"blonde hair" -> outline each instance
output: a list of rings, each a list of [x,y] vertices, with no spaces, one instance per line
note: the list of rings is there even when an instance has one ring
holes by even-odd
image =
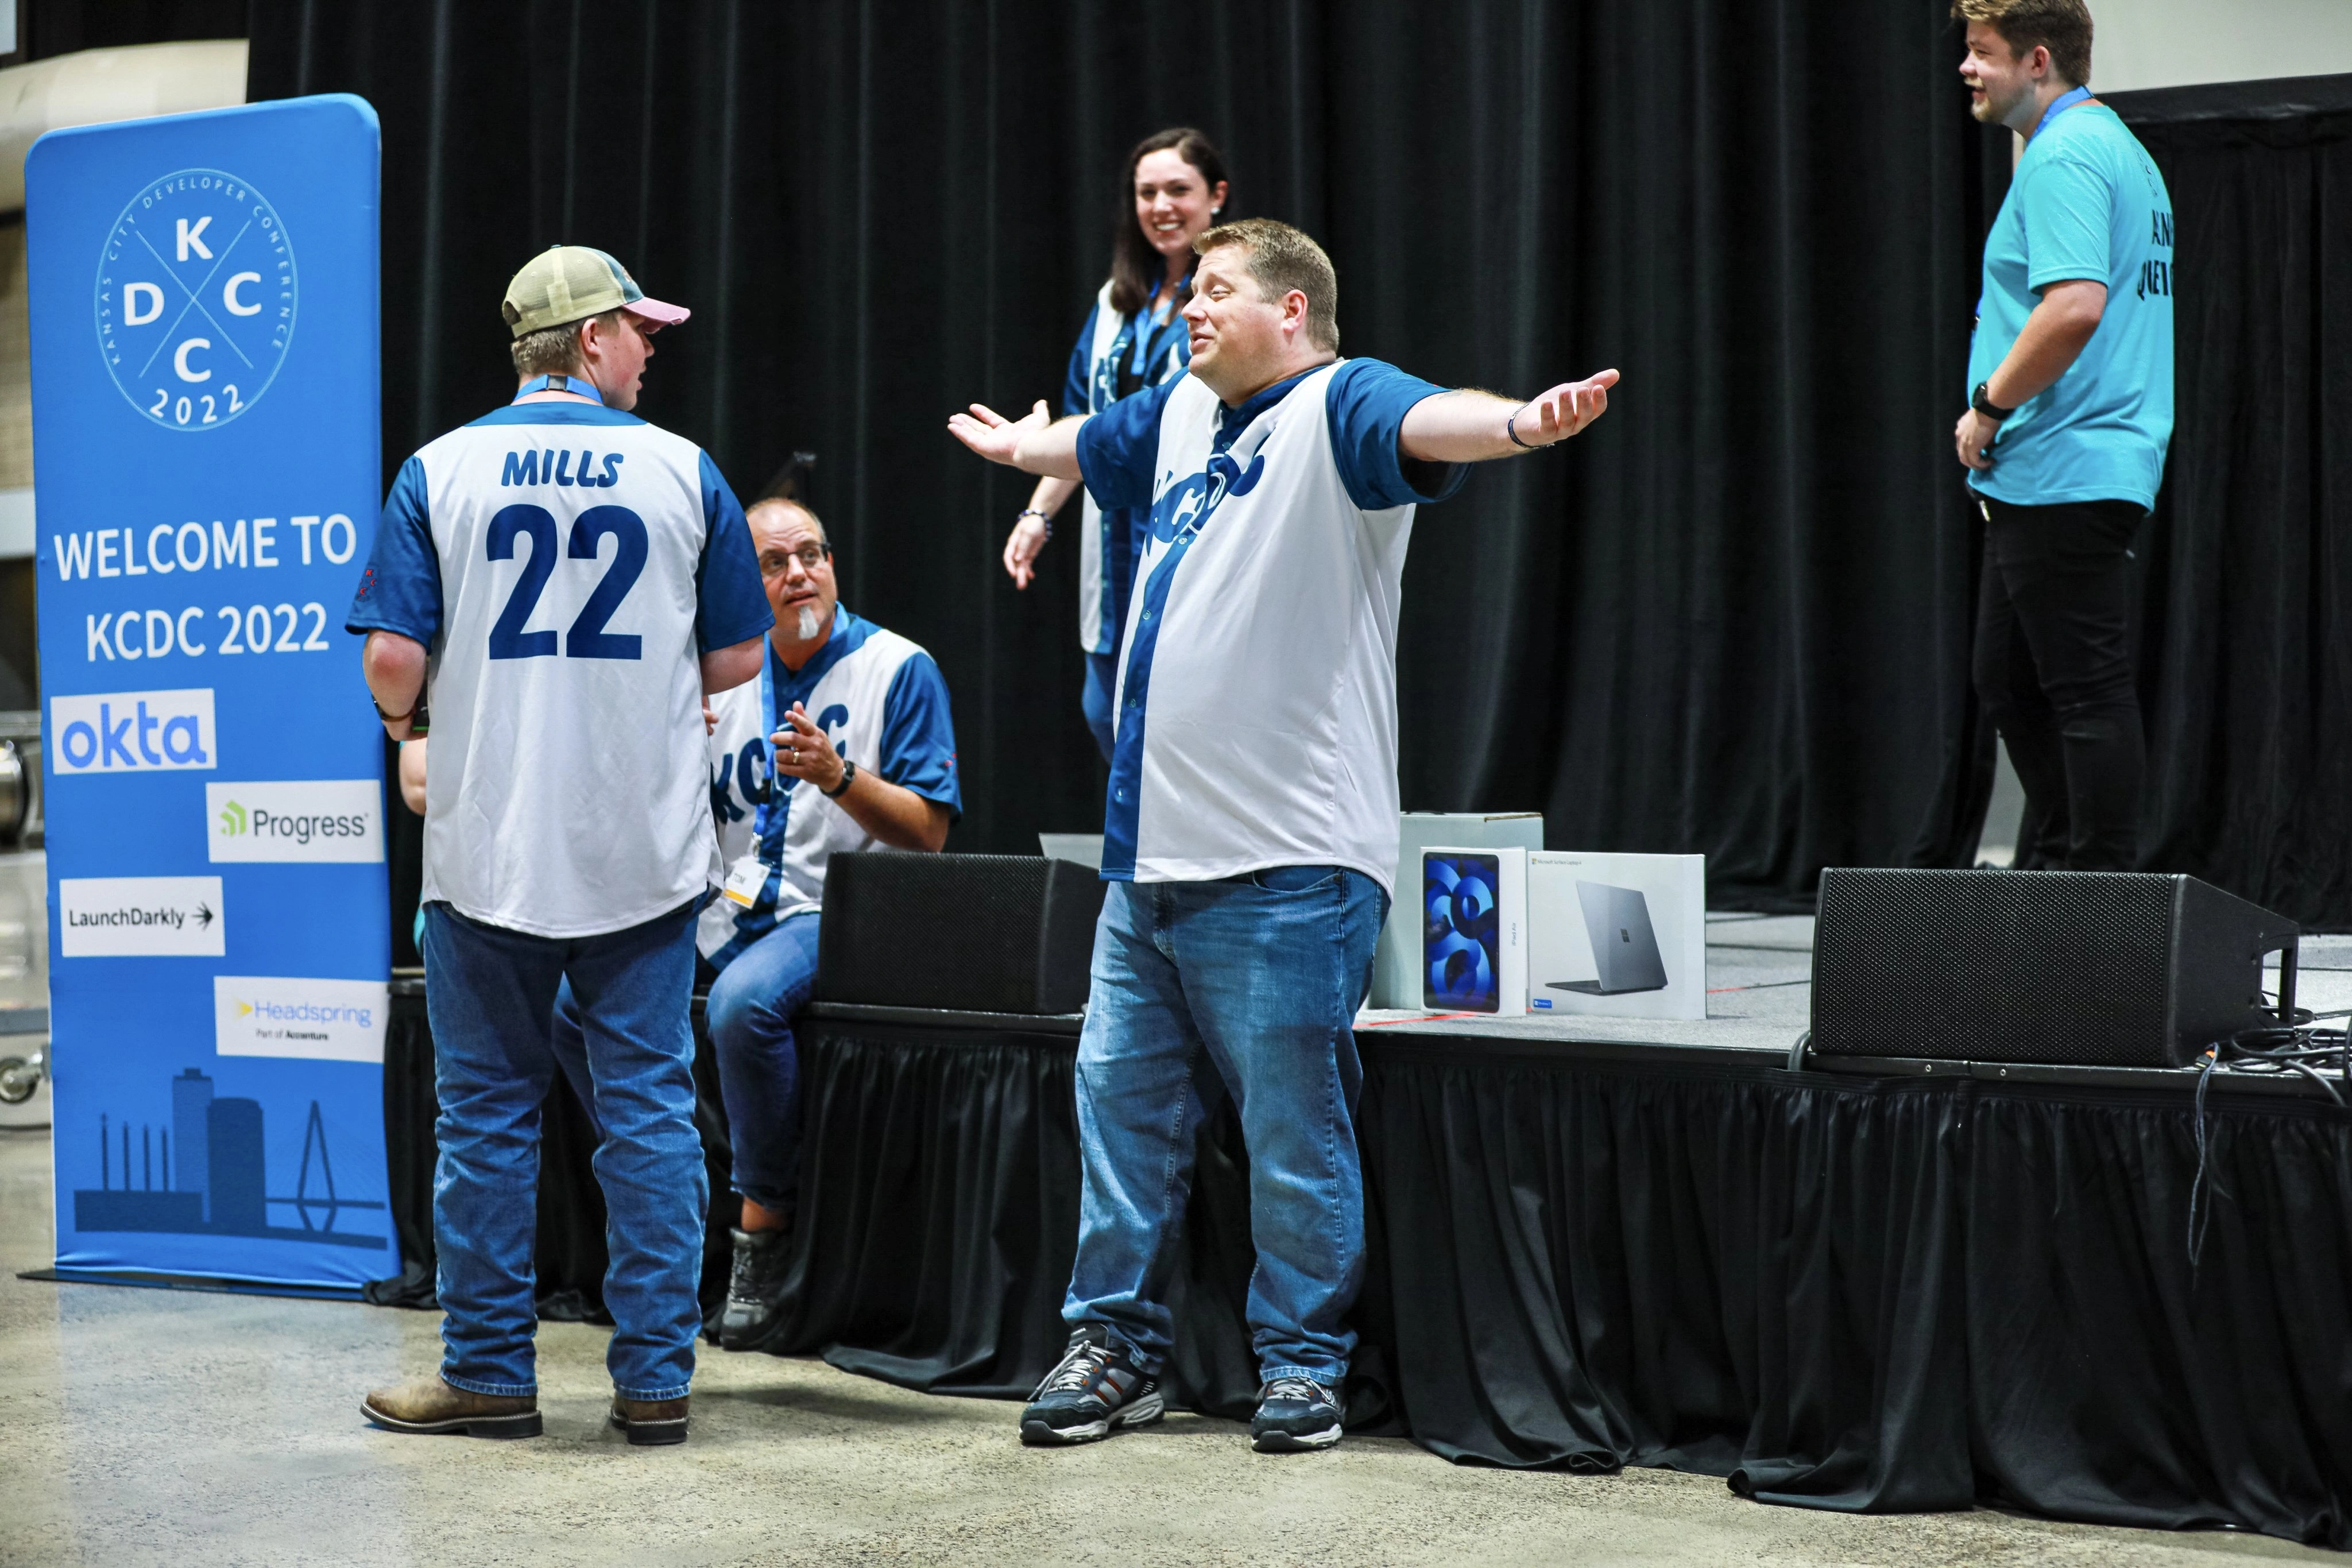
[[[511,340],[510,352],[516,373],[526,377],[557,373],[575,373],[585,369],[579,340],[580,329],[590,320],[600,322],[607,332],[617,329],[622,310],[617,308],[598,315],[530,332]]]
[[[1209,228],[1194,239],[1193,247],[1200,256],[1227,246],[1242,246],[1249,251],[1249,274],[1268,301],[1278,301],[1292,289],[1303,293],[1307,304],[1306,333],[1316,348],[1337,352],[1340,334],[1336,319],[1337,274],[1327,254],[1312,238],[1288,225],[1266,218],[1248,218]]]

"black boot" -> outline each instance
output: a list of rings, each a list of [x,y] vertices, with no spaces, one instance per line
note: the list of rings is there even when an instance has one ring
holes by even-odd
[[[733,1229],[733,1261],[729,1293],[721,1313],[717,1339],[722,1350],[760,1349],[777,1322],[785,1286],[791,1231],[783,1228],[750,1232]]]

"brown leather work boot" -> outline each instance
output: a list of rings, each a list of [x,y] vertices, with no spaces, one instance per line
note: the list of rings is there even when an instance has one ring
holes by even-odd
[[[688,1402],[687,1397],[660,1401],[636,1401],[614,1395],[610,1423],[624,1431],[632,1445],[661,1445],[683,1443],[687,1439]]]
[[[482,1437],[510,1438],[540,1436],[543,1428],[534,1396],[509,1396],[484,1395],[452,1387],[436,1374],[391,1388],[374,1390],[365,1397],[362,1408],[365,1419],[388,1430],[413,1435],[458,1434]]]

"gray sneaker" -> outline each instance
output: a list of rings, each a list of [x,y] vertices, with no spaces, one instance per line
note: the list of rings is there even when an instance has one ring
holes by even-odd
[[[1066,1356],[1038,1385],[1023,1415],[1020,1431],[1024,1446],[1066,1446],[1099,1440],[1120,1429],[1160,1420],[1166,1407],[1158,1379],[1145,1375],[1130,1356],[1109,1346],[1108,1332],[1098,1324],[1085,1324],[1073,1334]]]
[[[1253,1448],[1259,1452],[1276,1453],[1316,1450],[1336,1447],[1342,1435],[1342,1413],[1333,1392],[1313,1378],[1285,1375],[1263,1385],[1260,1405],[1251,1425]]]

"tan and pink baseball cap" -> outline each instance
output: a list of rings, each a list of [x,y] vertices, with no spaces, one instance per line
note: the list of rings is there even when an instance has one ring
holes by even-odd
[[[537,255],[510,280],[501,309],[514,337],[573,322],[617,308],[625,308],[650,322],[667,326],[685,322],[691,313],[686,308],[646,297],[625,268],[609,254],[591,247],[559,245]]]

